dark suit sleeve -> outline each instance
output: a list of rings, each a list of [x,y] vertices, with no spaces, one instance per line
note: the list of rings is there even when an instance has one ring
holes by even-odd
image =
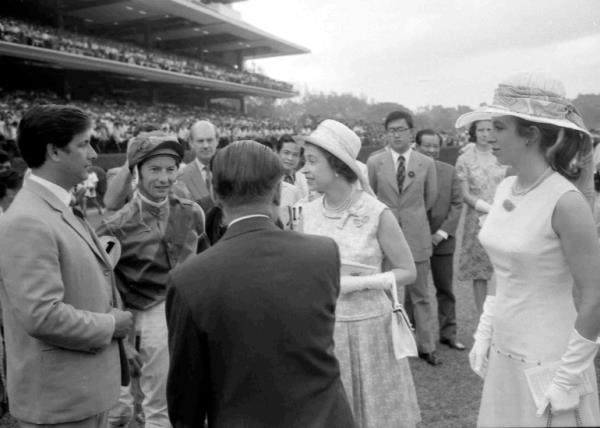
[[[168,340],[170,360],[170,364],[167,382],[167,401],[170,420],[174,428],[184,428],[202,427],[207,413],[209,390],[208,381],[208,357],[206,339],[205,335],[199,332],[192,316],[188,303],[175,286],[171,283],[168,289],[166,301],[166,314],[168,330]]]
[[[438,193],[437,184],[437,176],[436,171],[435,164],[432,160],[428,166],[425,185],[425,197],[426,209],[427,211],[431,210],[434,205],[437,198],[437,191]]]
[[[461,182],[455,170],[453,168],[451,192],[450,207],[447,217],[439,228],[450,235],[454,235],[461,215],[463,196]]]

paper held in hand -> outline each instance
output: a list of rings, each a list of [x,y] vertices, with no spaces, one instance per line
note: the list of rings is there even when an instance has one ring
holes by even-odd
[[[536,366],[525,370],[524,372],[528,383],[529,388],[536,406],[538,409],[542,407],[544,402],[544,395],[561,364],[561,360],[556,362],[540,366]],[[578,388],[581,396],[594,392],[593,383],[595,380],[591,379],[590,370],[586,370],[583,375],[583,381]]]
[[[360,276],[369,275],[373,274],[378,273],[379,269],[375,266],[358,263],[342,260],[341,263],[341,276]]]

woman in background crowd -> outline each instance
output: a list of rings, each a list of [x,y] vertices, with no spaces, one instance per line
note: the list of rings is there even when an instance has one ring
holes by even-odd
[[[577,110],[566,98],[562,83],[538,74],[519,74],[500,84],[496,91],[493,104],[460,117],[456,125],[478,120],[484,115],[493,115],[493,130],[488,140],[500,162],[511,167],[517,175],[505,179],[498,187],[493,203],[479,236],[492,261],[497,281],[496,295],[487,297],[476,333],[474,346],[469,356],[473,370],[485,379],[478,422],[481,427],[516,426],[600,426],[600,413],[594,363],[600,326],[600,245],[597,239],[590,204],[574,182],[587,192],[591,181],[591,139]],[[534,379],[532,371],[546,372],[550,380],[536,394],[527,379]]]
[[[385,293],[392,293],[395,309],[399,309],[396,287],[402,287],[414,281],[416,270],[410,250],[397,221],[387,207],[370,194],[370,188],[356,161],[361,145],[359,137],[342,123],[325,119],[311,135],[298,138],[305,143],[305,165],[302,171],[306,176],[309,188],[323,194],[302,206],[301,229],[306,233],[322,235],[333,238],[339,246],[342,263],[341,289],[336,308],[335,353],[340,363],[341,375],[357,424],[360,428],[397,427],[414,427],[421,419],[412,377],[406,355],[398,350],[402,343],[411,342],[416,356],[416,346],[409,330],[399,331],[397,322],[403,323],[403,316],[392,312],[392,303]],[[382,272],[384,257],[389,270]],[[358,180],[362,187],[354,186]]]
[[[464,227],[457,278],[462,281],[472,281],[476,307],[479,314],[481,313],[488,286],[488,282],[492,278],[493,270],[491,263],[477,236],[480,230],[480,218],[488,213],[497,186],[506,175],[506,167],[499,164],[491,149],[488,138],[492,129],[490,120],[484,116],[481,120],[472,122],[469,126],[470,141],[474,142],[474,146],[466,150],[458,158],[456,164],[457,175],[462,182],[464,203],[466,209],[464,223]]]

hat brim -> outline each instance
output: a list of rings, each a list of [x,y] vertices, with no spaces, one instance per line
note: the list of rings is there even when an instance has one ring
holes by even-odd
[[[167,140],[157,145],[148,155],[145,159],[152,157],[163,155],[173,156],[177,158],[181,161],[184,156],[184,151],[183,147],[180,143],[173,140]]]
[[[457,120],[455,124],[456,128],[468,127],[474,122],[484,120],[490,120],[494,117],[503,116],[512,116],[521,118],[536,123],[544,123],[575,130],[583,133],[591,139],[591,135],[588,130],[580,127],[571,121],[566,119],[548,118],[530,115],[523,113],[515,112],[503,107],[495,105],[489,105],[468,113],[461,115]]]
[[[364,190],[370,190],[369,183],[359,167],[357,161],[345,151],[339,150],[339,146],[335,144],[332,144],[324,139],[316,138],[311,135],[300,135],[291,137],[304,148],[306,143],[312,144],[326,151],[336,157],[350,168],[356,175]]]

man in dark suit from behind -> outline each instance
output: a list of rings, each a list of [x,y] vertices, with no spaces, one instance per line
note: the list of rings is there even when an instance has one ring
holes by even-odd
[[[466,346],[457,340],[457,326],[456,321],[455,298],[453,291],[453,257],[455,249],[455,234],[462,208],[462,191],[460,182],[453,166],[438,160],[440,151],[441,141],[441,136],[431,129],[424,129],[417,133],[415,139],[417,150],[435,160],[438,185],[438,193],[434,205],[428,213],[431,228],[433,251],[430,261],[431,270],[438,304],[438,316],[440,335],[440,342],[454,349],[464,350]]]
[[[339,293],[340,262],[338,248],[332,239],[279,230],[275,225],[283,166],[275,153],[252,140],[232,144],[218,152],[213,161],[213,188],[218,202],[222,205],[228,229],[216,245],[187,261],[172,272],[166,307],[171,361],[167,387],[167,397],[171,422],[174,427],[202,427],[206,417],[209,427],[245,428],[272,427],[300,428],[317,427],[354,427],[351,411],[340,378],[338,363],[333,351],[333,336],[336,300]]]

